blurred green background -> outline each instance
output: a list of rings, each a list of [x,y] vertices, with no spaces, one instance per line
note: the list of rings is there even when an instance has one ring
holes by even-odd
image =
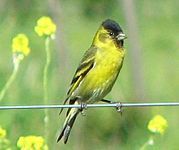
[[[22,63],[17,77],[3,99],[0,105],[24,105],[43,104],[43,95],[42,78],[45,61],[44,39],[38,37],[34,31],[34,27],[38,18],[42,16],[50,16],[56,24],[58,29],[55,40],[51,44],[51,48],[52,60],[48,77],[49,81],[48,92],[49,90],[49,104],[61,104],[65,98],[68,87],[77,66],[85,50],[89,48],[95,33],[102,21],[108,18],[116,20],[122,27],[128,38],[125,42],[125,46],[127,50],[126,56],[122,70],[116,83],[113,89],[107,98],[115,101],[128,102],[168,102],[177,101],[179,94],[179,40],[178,36],[179,30],[179,21],[178,0],[169,0],[157,1],[153,0],[147,1],[140,0],[136,1],[128,0],[97,0],[80,0],[76,1],[72,0],[46,0],[42,1],[30,0],[1,0],[0,7],[0,87],[1,90],[12,72],[13,66],[12,62],[11,41],[16,34],[24,32],[29,37],[30,41],[31,53]],[[168,121],[169,126],[167,131],[163,136],[158,138],[155,145],[152,149],[164,149],[177,150],[179,146],[178,140],[179,136],[179,121],[178,117],[179,111],[177,107],[154,107],[152,108],[128,108],[123,110],[122,116],[113,109],[108,108],[92,109],[87,109],[85,117],[79,115],[71,134],[68,144],[56,143],[57,130],[61,129],[65,115],[59,116],[59,110],[50,110],[50,139],[48,143],[50,150],[64,149],[68,150],[75,149],[83,150],[124,149],[139,149],[147,140],[150,134],[147,128],[147,124],[151,117],[157,114],[163,115]],[[20,136],[33,135],[43,135],[44,125],[43,121],[44,115],[44,110],[8,110],[0,112],[0,125],[7,130],[8,134],[7,136],[14,146]]]

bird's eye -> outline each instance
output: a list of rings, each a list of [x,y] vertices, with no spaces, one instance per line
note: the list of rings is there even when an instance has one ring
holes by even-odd
[[[112,32],[108,33],[111,35],[109,36],[114,36],[114,33]]]

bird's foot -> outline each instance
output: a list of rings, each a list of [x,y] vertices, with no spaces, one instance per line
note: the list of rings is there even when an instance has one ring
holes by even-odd
[[[85,116],[85,111],[87,108],[87,104],[82,102],[81,101],[81,106],[80,111],[83,116]]]
[[[122,117],[122,103],[120,102],[116,102],[116,107],[117,113],[118,111],[121,115]]]
[[[120,102],[114,102],[110,100],[103,99],[100,101],[111,104],[116,104],[116,108],[117,112],[119,112],[121,115],[122,117],[122,103]]]

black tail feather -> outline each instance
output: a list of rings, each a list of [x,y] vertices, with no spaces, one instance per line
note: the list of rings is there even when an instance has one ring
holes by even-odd
[[[68,138],[70,134],[72,128],[76,118],[79,112],[78,111],[74,114],[73,115],[73,116],[68,119],[70,120],[67,120],[57,140],[58,143],[62,138],[63,136],[64,140],[65,145],[66,144],[68,140]]]

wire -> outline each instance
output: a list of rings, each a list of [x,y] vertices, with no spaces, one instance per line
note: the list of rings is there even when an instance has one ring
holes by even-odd
[[[79,105],[81,104],[77,105],[26,105],[22,106],[24,105],[7,106],[0,106],[0,110],[4,110],[15,109],[13,110],[22,109],[51,109],[68,108],[80,108],[85,109],[89,108],[106,107],[114,107],[118,109],[120,111],[121,108],[126,107],[148,107],[165,106],[179,106],[179,102],[163,102],[159,103],[118,103],[96,104],[87,104]]]

